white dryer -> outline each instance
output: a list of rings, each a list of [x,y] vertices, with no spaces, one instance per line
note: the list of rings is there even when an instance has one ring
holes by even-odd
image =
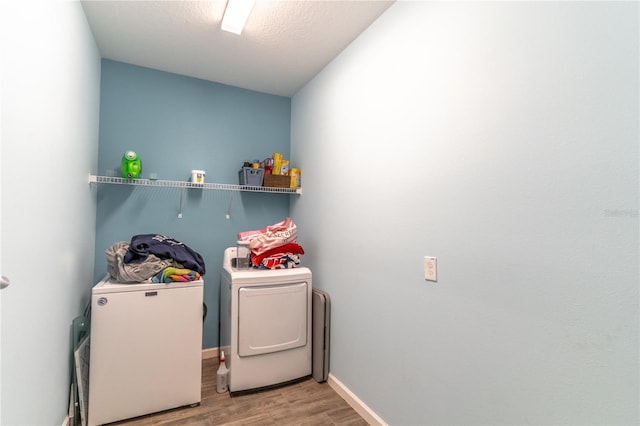
[[[230,392],[246,391],[281,384],[311,375],[312,363],[311,339],[312,277],[311,271],[304,267],[275,270],[262,270],[258,269],[238,270],[231,265],[236,256],[236,247],[225,249],[222,271],[220,305],[220,349],[225,351],[226,364],[229,370],[228,387]]]

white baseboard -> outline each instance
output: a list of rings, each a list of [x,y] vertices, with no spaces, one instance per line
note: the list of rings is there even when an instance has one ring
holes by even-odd
[[[381,418],[354,394],[341,382],[330,373],[329,373],[327,382],[332,389],[338,393],[370,426],[388,426],[385,421]]]
[[[219,348],[215,347],[217,348],[211,348],[203,349],[202,354],[202,359],[218,358],[219,354]]]

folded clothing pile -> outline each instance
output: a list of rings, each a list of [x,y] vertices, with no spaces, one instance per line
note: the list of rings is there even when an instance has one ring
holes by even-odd
[[[258,230],[241,232],[237,236],[239,241],[249,241],[249,246],[251,250],[251,261],[253,266],[262,269],[281,269],[297,267],[300,263],[300,255],[304,254],[304,250],[297,242],[297,227],[290,217],[273,225]]]
[[[116,281],[124,283],[157,282],[190,281],[199,279],[205,272],[205,264],[201,255],[183,243],[167,236],[156,234],[143,234],[133,236],[130,243],[122,241],[114,244],[106,250],[107,267],[109,275]]]

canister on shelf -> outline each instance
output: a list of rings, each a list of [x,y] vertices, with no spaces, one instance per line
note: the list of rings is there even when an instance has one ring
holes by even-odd
[[[205,171],[201,170],[192,170],[191,173],[191,182],[197,184],[202,184],[204,183]]]

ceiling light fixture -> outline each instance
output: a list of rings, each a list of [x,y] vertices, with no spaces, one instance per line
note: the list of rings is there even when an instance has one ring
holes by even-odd
[[[240,35],[242,31],[255,2],[254,0],[228,0],[226,8],[223,17],[221,25],[222,30],[234,33]]]

